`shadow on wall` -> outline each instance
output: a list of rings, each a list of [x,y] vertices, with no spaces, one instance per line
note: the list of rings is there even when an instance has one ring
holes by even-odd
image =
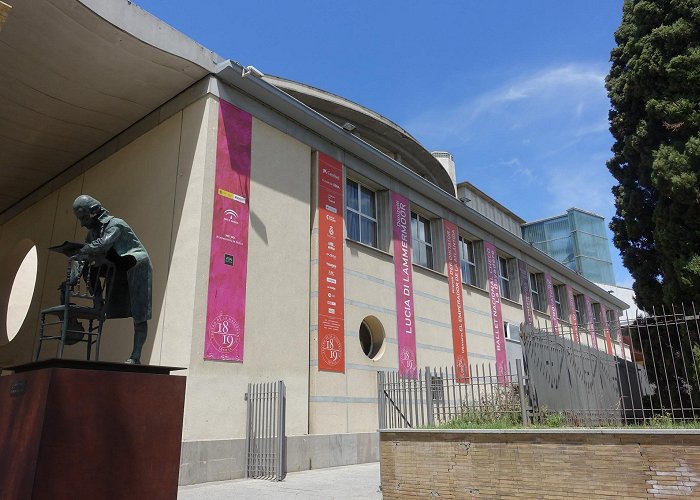
[[[0,227],[4,241],[0,245],[0,368],[32,361],[37,337],[39,310],[59,304],[58,286],[66,274],[66,257],[46,251],[48,247],[67,240],[84,241],[86,231],[78,226],[72,213],[72,201],[78,194],[90,194],[103,203],[113,216],[122,218],[132,227],[148,251],[154,267],[153,296],[153,316],[149,323],[149,334],[143,350],[142,361],[156,364],[160,362],[160,345],[155,349],[154,344],[161,320],[174,245],[180,229],[187,188],[190,181],[199,135],[181,133],[186,112],[188,123],[204,125],[205,105],[202,100],[170,118],[124,147],[97,165],[26,210]],[[133,323],[130,318],[106,321],[100,360],[121,362],[126,359],[131,351],[133,339]],[[22,279],[22,293],[12,292],[14,278],[24,258],[36,243],[35,286],[29,287],[29,280]],[[9,300],[17,293],[22,296],[28,312],[20,328],[14,334],[7,330]],[[81,343],[66,348],[64,358],[85,359],[85,345]],[[56,356],[57,341],[42,345],[41,360]],[[13,313],[11,323],[16,326],[18,313]],[[36,219],[41,224],[31,224]]]

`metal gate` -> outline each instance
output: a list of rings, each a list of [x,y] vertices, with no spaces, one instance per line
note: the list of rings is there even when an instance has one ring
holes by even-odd
[[[286,475],[285,417],[286,399],[286,389],[283,381],[264,383],[248,384],[248,390],[245,397],[247,403],[245,477],[282,481]]]

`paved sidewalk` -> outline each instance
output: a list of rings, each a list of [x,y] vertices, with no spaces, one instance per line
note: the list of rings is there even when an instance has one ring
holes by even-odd
[[[381,500],[383,496],[379,490],[380,480],[379,462],[289,473],[283,482],[248,479],[206,483],[197,485],[181,486],[178,493],[178,500],[276,499],[284,500],[291,499],[348,500],[354,499]]]

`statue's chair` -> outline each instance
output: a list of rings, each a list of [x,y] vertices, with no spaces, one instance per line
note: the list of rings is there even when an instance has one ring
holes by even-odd
[[[86,344],[86,359],[90,361],[93,344],[95,348],[95,360],[99,360],[100,342],[106,315],[106,308],[114,280],[115,268],[112,263],[102,258],[89,261],[70,257],[69,261],[66,280],[61,284],[61,305],[48,308],[41,311],[39,337],[35,353],[34,360],[37,361],[44,341],[59,341],[57,357],[62,359],[65,345],[71,345],[82,342]]]

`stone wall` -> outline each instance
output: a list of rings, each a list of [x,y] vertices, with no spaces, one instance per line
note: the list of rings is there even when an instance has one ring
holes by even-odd
[[[291,472],[364,463],[375,462],[379,459],[378,434],[373,432],[370,433],[356,433],[321,435],[300,435],[287,437],[286,446],[287,471]],[[244,477],[245,449],[245,439],[232,439],[228,440],[194,441],[182,443],[179,485],[196,484],[206,482],[236,479]]]
[[[700,497],[700,430],[563,429],[539,430],[389,430],[380,432],[381,485],[385,499],[401,499],[409,497],[472,498],[648,498],[675,496]]]

